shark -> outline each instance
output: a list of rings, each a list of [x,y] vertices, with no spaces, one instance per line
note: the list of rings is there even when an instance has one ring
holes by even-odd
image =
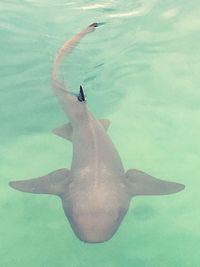
[[[80,86],[79,92],[76,96],[70,92],[62,79],[59,78],[59,73],[62,61],[76,46],[85,35],[93,31],[100,24],[93,23],[70,38],[58,51],[55,57],[51,76],[53,90],[64,110],[69,122],[53,130],[55,134],[71,142],[73,146],[73,155],[70,169],[64,168],[51,172],[46,175],[40,177],[27,180],[21,180],[8,182],[10,186],[15,189],[24,192],[36,194],[52,194],[61,198],[63,208],[66,216],[75,234],[79,240],[88,243],[100,243],[111,239],[118,229],[124,218],[128,210],[132,197],[140,196],[161,195],[172,194],[183,190],[185,186],[183,184],[169,181],[165,181],[152,176],[140,170],[134,169],[125,170],[117,150],[107,132],[110,122],[108,119],[97,119],[89,110],[87,106],[86,97],[82,86]]]

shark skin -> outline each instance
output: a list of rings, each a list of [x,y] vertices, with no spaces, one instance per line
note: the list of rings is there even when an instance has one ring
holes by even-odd
[[[73,156],[70,170],[65,168],[54,171],[44,176],[28,180],[16,181],[9,182],[10,186],[20,191],[38,194],[54,194],[61,198],[64,211],[76,236],[83,242],[92,243],[98,243],[107,241],[115,234],[128,210],[132,197],[142,195],[163,195],[176,193],[184,189],[184,185],[179,183],[164,181],[151,176],[144,172],[134,169],[130,169],[126,173],[119,155],[107,132],[109,125],[109,121],[96,119],[90,112],[87,107],[82,86],[78,97],[70,94],[63,82],[59,81],[58,74],[62,61],[73,49],[82,38],[88,33],[93,31],[99,24],[93,23],[85,29],[74,36],[62,46],[55,57],[52,74],[53,90],[64,110],[70,122],[52,131],[56,134],[72,142],[73,148]]]

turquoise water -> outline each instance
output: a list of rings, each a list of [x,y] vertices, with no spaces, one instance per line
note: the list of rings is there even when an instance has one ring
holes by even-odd
[[[119,267],[123,266],[146,267],[196,267],[200,266],[199,248],[200,244],[200,215],[199,210],[200,196],[198,189],[200,185],[199,156],[200,145],[199,132],[199,119],[200,115],[199,102],[200,93],[199,86],[200,55],[199,36],[200,22],[199,18],[200,6],[199,1],[171,1],[147,0],[124,1],[116,0],[92,1],[80,0],[73,2],[61,0],[57,1],[9,0],[0,4],[0,53],[1,57],[0,74],[1,78],[0,105],[1,137],[0,152],[0,266],[5,267],[65,267],[89,267]],[[186,189],[178,194],[159,197],[138,197],[133,199],[128,213],[114,237],[108,242],[100,244],[84,244],[75,237],[63,212],[59,198],[53,196],[24,194],[8,188],[8,181],[15,179],[24,179],[39,176],[62,167],[70,166],[72,151],[71,144],[53,135],[50,130],[64,123],[66,119],[51,90],[50,74],[55,53],[65,40],[94,21],[106,22],[104,26],[97,28],[95,32],[87,36],[65,62],[62,67],[65,80],[73,92],[77,92],[81,83],[87,94],[89,109],[98,117],[110,118],[111,123],[109,133],[119,152],[126,169],[135,168],[143,170],[160,178],[177,181],[186,185]]]

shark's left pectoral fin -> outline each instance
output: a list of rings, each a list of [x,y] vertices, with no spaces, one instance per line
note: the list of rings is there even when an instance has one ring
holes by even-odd
[[[67,169],[59,169],[44,176],[28,180],[14,181],[9,182],[9,185],[13,188],[20,191],[25,192],[39,194],[50,194],[61,195],[64,187],[68,183],[69,177],[69,170]]]
[[[135,169],[131,169],[127,171],[126,175],[127,179],[128,189],[131,195],[163,195],[172,194],[180,191],[184,189],[186,187],[182,184],[177,183],[165,181],[161,180],[149,175],[144,172]]]

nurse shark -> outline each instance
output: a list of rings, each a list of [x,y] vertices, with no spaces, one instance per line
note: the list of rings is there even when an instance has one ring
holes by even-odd
[[[60,169],[41,177],[28,180],[12,181],[8,184],[15,189],[25,192],[37,194],[51,194],[59,196],[61,198],[64,211],[76,236],[82,241],[89,243],[97,243],[107,241],[115,234],[128,210],[129,205],[132,197],[142,195],[163,195],[175,193],[184,189],[184,185],[178,183],[160,180],[140,170],[132,169],[125,171],[119,155],[107,132],[110,122],[106,119],[99,120],[95,118],[87,108],[85,94],[81,85],[77,96],[70,93],[63,81],[60,81],[58,76],[61,63],[65,56],[67,56],[87,33],[92,32],[99,24],[94,23],[75,35],[62,46],[56,55],[53,66],[52,77],[53,90],[64,110],[70,122],[60,127],[53,130],[55,134],[72,142],[73,148],[73,156],[70,171],[66,168]]]

